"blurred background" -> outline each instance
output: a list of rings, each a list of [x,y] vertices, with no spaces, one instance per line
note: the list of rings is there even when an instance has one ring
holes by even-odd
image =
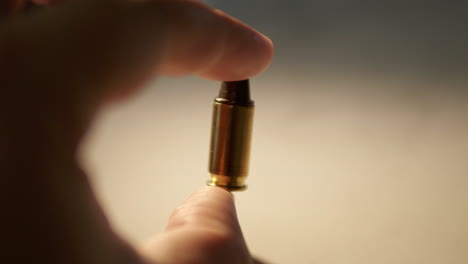
[[[437,1],[235,0],[213,0],[209,4],[239,18],[272,38],[276,46],[276,56],[270,69],[250,82],[256,107],[249,191],[235,194],[240,220],[252,253],[271,264],[325,264],[468,263],[468,4],[464,1]],[[193,77],[161,78],[154,81],[144,93],[125,104],[110,108],[100,116],[85,146],[85,165],[92,174],[97,192],[114,225],[133,243],[138,244],[163,229],[172,210],[208,179],[207,167],[212,101],[218,92],[219,83]],[[193,93],[186,97],[187,89]]]

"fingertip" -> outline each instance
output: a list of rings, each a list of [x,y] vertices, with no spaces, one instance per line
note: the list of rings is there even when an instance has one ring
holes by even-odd
[[[205,186],[199,189],[192,194],[184,203],[174,210],[164,233],[160,235],[149,243],[143,252],[147,256],[159,263],[192,263],[250,263],[251,256],[246,246],[238,220],[235,209],[233,196],[228,190],[218,187]]]
[[[233,197],[232,193],[228,190],[224,188],[220,187],[210,186],[204,186],[194,193],[194,195],[204,194],[204,195],[220,197],[227,198],[229,199]]]
[[[232,35],[225,41],[229,43],[218,61],[198,74],[201,77],[207,79],[221,81],[233,81],[247,79],[262,73],[271,63],[274,52],[274,46],[271,39],[255,30],[243,24],[241,28],[230,34]]]
[[[196,191],[186,199],[183,203],[174,210],[169,220],[166,230],[172,230],[189,225],[209,227],[217,227],[222,229],[226,227],[232,227],[237,221],[236,209],[235,208],[233,196],[230,192],[223,188],[206,186]]]
[[[228,190],[224,188],[212,186],[204,186],[199,189],[190,195],[189,198],[182,204],[196,207],[197,206],[201,206],[215,210],[217,210],[220,214],[225,213],[230,213],[235,212],[234,197],[232,193]]]
[[[222,81],[232,81],[250,78],[264,71],[271,62],[274,48],[271,39],[249,26],[219,10],[214,9],[201,3],[191,2],[168,2],[163,5],[157,4],[157,8],[166,10],[163,23],[171,29],[167,33],[167,43],[158,73],[163,75],[178,76],[189,74],[194,74],[206,79]]]

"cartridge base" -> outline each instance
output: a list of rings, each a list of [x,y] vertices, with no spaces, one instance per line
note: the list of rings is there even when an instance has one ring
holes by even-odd
[[[212,174],[210,180],[207,181],[207,185],[210,186],[212,186],[224,188],[228,189],[230,191],[243,191],[247,189],[247,185],[243,184],[237,184],[224,180],[228,177],[223,177],[219,175]]]

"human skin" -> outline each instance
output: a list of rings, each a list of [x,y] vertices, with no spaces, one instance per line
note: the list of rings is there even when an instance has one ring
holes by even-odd
[[[226,190],[216,187],[204,187],[197,191],[173,212],[166,230],[139,249],[132,248],[113,230],[96,199],[86,173],[81,168],[77,157],[81,142],[99,110],[111,103],[125,100],[142,90],[146,82],[158,75],[175,76],[193,74],[210,80],[229,81],[249,78],[261,72],[269,65],[274,50],[270,40],[253,29],[221,12],[195,1],[173,0],[132,1],[114,0],[78,0],[59,3],[41,0],[41,4],[55,4],[45,10],[25,13],[20,12],[26,2],[9,0],[0,5],[0,66],[0,162],[1,188],[0,196],[1,216],[0,263],[168,263],[187,264],[198,263],[253,264],[237,219],[233,196]]]

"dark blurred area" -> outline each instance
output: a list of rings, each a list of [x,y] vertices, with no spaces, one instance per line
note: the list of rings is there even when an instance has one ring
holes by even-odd
[[[468,35],[466,31],[468,24],[468,3],[464,1],[306,1],[299,0],[283,1],[255,0],[257,1],[242,0],[238,1],[210,1],[212,5],[237,17],[263,32],[274,40],[276,47],[276,60],[271,69],[282,71],[289,69],[288,74],[303,74],[327,72],[338,72],[342,74],[361,72],[372,74],[392,76],[399,75],[431,79],[436,78],[466,78],[468,69]]]

